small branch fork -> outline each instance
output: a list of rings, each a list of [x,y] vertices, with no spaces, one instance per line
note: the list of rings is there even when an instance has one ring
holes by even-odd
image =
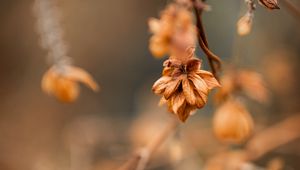
[[[198,42],[201,48],[206,55],[208,59],[209,64],[212,72],[215,77],[218,78],[217,76],[217,72],[221,69],[221,59],[216,55],[209,49],[208,43],[203,25],[201,15],[202,17],[203,7],[203,1],[205,1],[191,0],[195,14],[196,18],[196,23],[198,35],[197,38],[198,38]]]

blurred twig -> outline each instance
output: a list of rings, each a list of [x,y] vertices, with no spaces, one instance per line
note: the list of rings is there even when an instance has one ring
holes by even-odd
[[[296,17],[296,18],[300,23],[300,8],[295,5],[294,3],[289,0],[282,0],[282,3],[288,8],[288,12],[289,12]]]
[[[166,126],[163,130],[162,128],[161,134],[160,132],[157,137],[152,140],[146,147],[141,149],[133,155],[132,156],[126,163],[121,166],[118,170],[144,170],[148,162],[152,155],[168,138],[177,128],[179,124],[177,120],[176,119],[172,119]]]
[[[292,141],[300,137],[300,130],[299,132],[300,126],[300,114],[297,114],[299,115],[292,116],[281,122],[270,127],[254,136],[248,143],[246,146],[246,151],[250,161],[255,160],[259,158],[270,151],[275,149]]]

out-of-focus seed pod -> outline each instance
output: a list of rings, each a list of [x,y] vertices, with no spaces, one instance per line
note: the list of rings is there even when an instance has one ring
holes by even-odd
[[[229,99],[229,100],[219,107],[216,112],[213,119],[213,126],[214,132],[217,138],[222,141],[235,144],[244,142],[252,134],[253,128],[253,120],[251,116],[247,110],[243,105],[242,103],[232,99]]]
[[[247,13],[242,17],[240,18],[237,24],[237,31],[239,35],[243,36],[249,34],[251,32],[253,19],[253,14],[251,13]]]
[[[278,0],[259,0],[259,4],[261,4],[261,5],[266,7],[267,8],[272,10],[275,9],[280,9],[278,5]]]
[[[83,83],[94,91],[98,91],[99,88],[97,84],[90,74],[84,70],[80,68],[72,66],[64,66],[63,68],[59,69],[59,67],[55,66],[53,66],[44,74],[41,85],[44,92],[48,93],[47,94],[55,96],[58,99],[63,102],[67,102],[67,103],[75,101],[78,97],[80,89],[79,88],[79,82]]]

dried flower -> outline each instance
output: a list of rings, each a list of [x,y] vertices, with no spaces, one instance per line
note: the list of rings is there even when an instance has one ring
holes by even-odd
[[[160,19],[156,19],[152,18],[148,22],[150,30],[153,35],[150,39],[150,43],[149,47],[152,54],[157,57],[162,57],[167,54],[179,56],[184,54],[186,49],[191,46],[194,46],[196,38],[196,29],[193,23],[192,13],[182,6],[175,4],[170,4],[162,13]]]
[[[237,30],[238,34],[242,36],[247,35],[251,32],[253,19],[253,13],[248,13],[250,12],[246,13],[243,17],[242,16],[239,20],[237,24]]]
[[[162,100],[169,106],[169,111],[177,115],[180,120],[184,122],[190,115],[191,112],[197,108],[202,108],[206,104],[209,91],[215,87],[219,87],[220,86],[218,82],[215,78],[212,73],[200,69],[201,65],[201,61],[196,58],[189,58],[184,62],[173,57],[172,57],[164,62],[164,69],[162,75],[162,77],[155,82],[152,88],[153,92],[159,95],[163,95]]]
[[[259,0],[259,4],[261,4],[261,5],[266,7],[267,8],[271,10],[276,9],[280,9],[278,5],[278,1],[276,0]]]
[[[252,134],[253,128],[253,121],[251,116],[247,110],[242,103],[232,99],[230,99],[221,105],[217,110],[214,115],[213,120],[213,127],[216,137],[220,140],[225,142],[234,143],[240,143],[246,140]]]
[[[99,90],[98,89],[98,85],[97,84],[90,75],[89,73],[88,73],[84,70],[80,68],[72,66],[52,66],[44,75],[42,81],[42,87],[43,91],[50,95],[52,95],[56,97],[61,101],[66,102],[73,102],[78,97],[79,93],[79,89],[78,82],[81,82],[85,84],[90,88],[95,91]]]
[[[262,79],[262,75],[256,72],[248,70],[239,70],[236,80],[239,87],[248,97],[262,103],[266,103],[268,101],[269,97],[268,91],[266,87],[266,84],[263,78]]]
[[[241,92],[245,93],[248,97],[259,102],[264,103],[268,102],[269,98],[269,93],[264,80],[260,74],[256,72],[249,70],[238,70],[232,69],[234,70],[227,70],[225,74],[222,76],[220,81],[222,85],[222,86],[218,91],[215,96],[215,101],[217,104],[227,100],[226,99],[230,96],[229,95],[235,92]]]

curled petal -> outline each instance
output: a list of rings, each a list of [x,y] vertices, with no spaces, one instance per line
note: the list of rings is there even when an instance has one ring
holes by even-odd
[[[196,103],[195,103],[198,109],[203,108],[201,107],[205,107],[204,106],[207,102],[208,96],[206,94],[197,92],[198,93],[195,93],[197,97],[196,98]]]
[[[166,99],[168,100],[171,96],[172,95],[175,93],[181,83],[181,79],[174,79],[170,81],[169,82],[167,85],[165,89],[164,94],[165,99]]]
[[[182,112],[182,111],[184,108],[186,104],[185,103],[185,98],[183,93],[179,93],[175,95],[171,98],[172,107],[172,111],[175,113]]]
[[[197,74],[206,82],[208,89],[210,89],[210,90],[216,87],[221,87],[221,86],[217,80],[212,73],[204,70],[200,70],[196,72],[198,73]]]
[[[195,89],[199,94],[203,94],[207,95],[209,90],[209,89],[206,83],[199,75],[195,74],[189,74],[188,79],[189,77],[190,82],[191,80],[193,84],[195,88]]]
[[[162,94],[165,90],[165,89],[167,86],[168,82],[172,80],[172,78],[167,76],[164,76],[162,77],[156,81],[152,87],[153,92],[156,94]]]
[[[162,70],[162,75],[165,76],[171,76],[172,72],[173,72],[173,68],[169,67],[164,67],[163,72]]]
[[[84,84],[90,88],[94,91],[98,91],[99,90],[99,86],[89,73],[82,69],[78,67],[70,66],[66,66],[64,76],[71,80],[76,81],[78,81]]]
[[[193,86],[188,79],[183,79],[182,83],[182,87],[184,95],[186,99],[189,104],[193,105],[195,104],[197,99],[196,100],[196,96],[194,92]]]
[[[195,107],[191,105],[186,104],[185,108],[181,111],[183,112],[179,112],[177,115],[179,119],[183,122],[185,122],[189,116],[190,116],[192,111],[195,110]]]

